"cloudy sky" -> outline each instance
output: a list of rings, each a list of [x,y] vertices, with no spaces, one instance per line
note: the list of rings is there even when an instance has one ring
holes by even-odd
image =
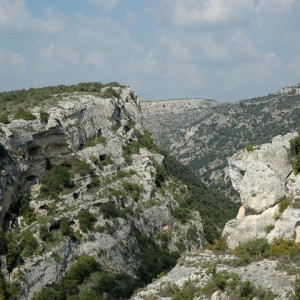
[[[80,82],[99,81],[103,82],[116,81],[133,87],[140,95],[143,100],[191,97],[213,98],[223,102],[254,97],[276,91],[282,87],[300,83],[300,0],[50,0],[0,0],[0,91],[60,84],[72,84]]]

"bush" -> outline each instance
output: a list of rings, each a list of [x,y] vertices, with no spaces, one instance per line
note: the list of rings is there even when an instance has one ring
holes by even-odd
[[[48,122],[49,117],[49,113],[45,112],[46,111],[41,110],[39,114],[40,114],[40,120],[43,124],[47,124]]]
[[[44,241],[48,241],[50,240],[52,236],[48,229],[46,225],[42,225],[40,228],[39,234],[41,239]]]
[[[102,136],[98,136],[100,137],[91,137],[87,138],[87,139],[84,145],[84,148],[96,146],[97,144],[101,144],[106,145],[107,143],[106,138]]]
[[[131,141],[130,144],[126,145],[122,147],[122,153],[123,157],[127,163],[131,161],[131,156],[134,154],[138,154],[141,146],[139,142],[137,141]]]
[[[27,257],[33,254],[36,249],[37,249],[38,245],[38,244],[32,233],[28,230],[26,230],[21,233],[22,242],[21,243],[22,253],[21,251],[21,256]]]
[[[7,246],[6,262],[8,271],[11,272],[16,265],[20,255],[16,242],[12,240],[8,239]]]
[[[244,243],[244,244],[240,245],[235,249],[235,253],[241,258],[243,262],[248,263],[251,261],[256,261],[268,256],[269,246],[268,241],[265,239],[262,238],[258,239],[253,239]]]
[[[74,233],[72,229],[73,228],[70,228],[69,220],[66,218],[64,217],[60,219],[59,225],[61,233],[65,236],[70,236],[68,237],[74,238]]]
[[[282,199],[279,203],[279,210],[278,212],[274,214],[273,218],[276,220],[278,220],[281,216],[282,214],[291,203],[291,200],[286,199]]]
[[[82,255],[81,255],[79,259],[67,272],[66,277],[73,280],[78,284],[83,282],[85,278],[86,278],[99,267],[95,259],[88,255],[84,254]]]
[[[77,216],[77,217],[79,221],[80,227],[82,231],[87,232],[87,231],[92,229],[96,221],[96,217],[91,213],[87,210],[81,210]]]
[[[7,111],[3,111],[5,112],[1,112],[0,115],[0,123],[7,124],[9,123],[8,115],[9,117],[9,115]]]
[[[71,175],[66,167],[61,165],[57,165],[51,170],[46,172],[43,176],[41,180],[41,182],[44,186],[42,192],[43,190],[43,193],[50,196],[55,197],[66,187],[70,187],[72,186]]]
[[[165,182],[166,178],[167,178],[168,174],[164,166],[163,165],[158,163],[159,162],[154,161],[154,166],[156,170],[156,172],[155,183],[158,188],[162,187],[163,182]]]
[[[296,253],[300,253],[300,246],[299,244],[292,240],[274,239],[276,240],[273,240],[269,247],[269,255],[270,255],[274,257],[285,256],[290,256],[295,254]]]
[[[120,217],[122,215],[119,208],[117,208],[115,203],[111,202],[109,202],[101,204],[100,209],[103,214],[104,219],[115,218]]]
[[[174,207],[171,211],[171,214],[174,218],[178,219],[181,223],[186,223],[189,219],[190,214],[190,210],[189,209],[185,207],[177,206],[178,207]]]
[[[250,145],[249,145],[245,147],[246,150],[250,152],[253,151],[254,151],[254,147]]]
[[[37,118],[30,112],[31,111],[26,110],[23,108],[19,108],[15,114],[14,117],[16,119],[33,120]]]
[[[82,162],[81,164],[76,167],[75,172],[76,173],[77,173],[81,176],[87,176],[85,175],[91,174],[92,170],[91,166],[89,164],[85,163]]]
[[[290,147],[289,154],[292,165],[293,170],[296,176],[299,173],[300,169],[300,133],[298,133],[298,136],[291,140],[290,141]]]
[[[127,181],[123,181],[125,182],[122,182],[122,186],[125,192],[129,193],[129,194],[136,202],[139,198],[140,194],[142,190],[141,186],[135,183]]]

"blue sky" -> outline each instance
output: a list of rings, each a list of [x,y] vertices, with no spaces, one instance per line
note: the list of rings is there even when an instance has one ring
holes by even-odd
[[[0,91],[63,84],[72,84],[80,82],[99,81],[103,82],[116,81],[133,87],[139,94],[143,100],[191,97],[200,97],[214,99],[225,102],[254,97],[274,92],[283,87],[300,83],[300,0],[104,0],[0,0]]]

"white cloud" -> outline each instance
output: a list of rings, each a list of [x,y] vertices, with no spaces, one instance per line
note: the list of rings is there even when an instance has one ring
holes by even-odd
[[[0,30],[17,31],[23,31],[30,30],[37,26],[37,20],[30,15],[23,0],[0,0]]]
[[[0,69],[5,70],[12,68],[16,71],[25,71],[29,64],[29,62],[25,57],[20,54],[9,50],[4,48],[0,48]]]
[[[50,8],[46,9],[44,16],[39,18],[32,16],[30,12],[27,8],[24,0],[0,0],[0,31],[13,32],[40,32],[54,34],[63,30],[65,26],[65,16],[57,12]]]
[[[295,3],[296,5],[297,0],[259,0],[257,8],[258,13],[261,13],[267,11],[267,12],[278,13],[283,13],[291,10],[294,5]]]
[[[87,0],[88,2],[98,8],[105,10],[111,10],[115,8],[119,3],[119,0]]]
[[[176,4],[174,10],[173,20],[175,24],[180,25],[186,26],[200,24],[220,24],[228,22],[232,23],[233,22],[241,21],[245,22],[249,18],[249,14],[254,8],[253,4],[253,0],[245,0],[241,1],[233,0],[192,0],[183,2],[179,0]]]

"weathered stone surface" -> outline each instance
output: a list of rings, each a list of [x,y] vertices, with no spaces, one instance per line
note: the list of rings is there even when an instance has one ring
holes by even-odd
[[[236,257],[232,255],[219,255],[207,250],[201,251],[186,253],[181,257],[177,264],[169,273],[150,284],[136,295],[131,298],[132,300],[153,299],[171,299],[164,293],[168,288],[175,285],[180,289],[187,282],[191,282],[197,289],[197,296],[192,299],[213,299],[217,300],[228,299],[236,299],[230,296],[226,292],[217,291],[209,298],[199,291],[213,278],[212,270],[213,265],[215,272],[225,271],[236,274],[240,277],[242,281],[250,281],[254,286],[269,289],[276,295],[276,300],[286,300],[290,299],[294,284],[295,276],[289,275],[284,271],[277,270],[278,265],[277,261],[264,260],[252,263],[246,266],[238,267],[232,267],[230,264]]]
[[[285,196],[285,178],[288,177],[291,171],[291,166],[289,163],[287,150],[289,147],[289,140],[295,136],[295,134],[288,134],[288,135],[276,137],[273,139],[271,144],[265,144],[258,147],[254,147],[254,151],[241,150],[237,153],[228,159],[229,169],[229,174],[232,180],[232,185],[240,194],[242,204],[248,209],[256,213],[260,213],[266,209],[272,206],[279,201]]]
[[[300,222],[300,209],[295,209],[291,206],[286,209],[282,214],[278,220],[276,221],[274,229],[267,235],[267,240],[271,241],[276,238],[281,238],[287,240],[299,240],[299,235],[297,235],[297,227],[299,226]]]
[[[276,221],[274,219],[274,214],[278,211],[278,207],[274,206],[257,215],[253,214],[245,214],[236,219],[231,220],[227,222],[223,230],[223,236],[227,238],[228,247],[232,249],[245,242],[252,239],[259,238],[266,238],[268,233],[268,228],[275,226]]]
[[[229,173],[231,177],[233,186],[240,193],[242,206],[236,218],[228,222],[225,226],[222,235],[227,237],[229,247],[234,248],[240,244],[254,238],[266,238],[270,241],[276,238],[290,239],[299,240],[298,226],[298,222],[300,215],[297,206],[297,202],[300,197],[300,175],[295,176],[288,158],[289,141],[296,136],[296,133],[291,133],[284,136],[278,136],[273,139],[271,144],[266,144],[259,146],[255,146],[253,151],[242,150],[237,153],[228,159],[229,165]],[[293,202],[283,213],[279,208],[278,202],[286,200],[283,199],[288,199]]]

